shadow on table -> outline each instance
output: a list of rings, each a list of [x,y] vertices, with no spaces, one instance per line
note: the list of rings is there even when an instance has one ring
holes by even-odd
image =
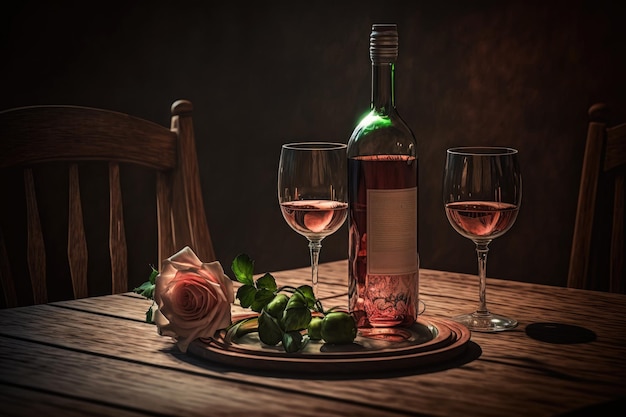
[[[449,359],[431,364],[414,367],[407,367],[403,369],[387,370],[382,367],[373,371],[370,365],[369,370],[361,372],[347,372],[339,370],[338,372],[321,372],[317,371],[307,372],[300,370],[294,371],[259,369],[234,366],[215,362],[190,354],[184,354],[175,350],[169,352],[179,360],[200,367],[210,367],[213,371],[226,372],[241,372],[253,375],[270,377],[315,380],[347,380],[368,378],[369,379],[381,379],[423,374],[434,373],[462,366],[475,360],[481,356],[482,350],[479,345],[472,341],[468,341],[465,351]],[[313,362],[312,367],[316,366]]]
[[[538,322],[527,325],[525,331],[527,335],[533,339],[554,344],[575,344],[592,342],[596,340],[596,334],[592,331],[586,328],[574,325],[550,322]]]

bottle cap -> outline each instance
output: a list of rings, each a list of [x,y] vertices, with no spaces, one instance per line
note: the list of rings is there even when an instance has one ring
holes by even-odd
[[[373,63],[390,63],[395,62],[398,54],[398,39],[397,24],[373,24],[370,39],[370,57]]]

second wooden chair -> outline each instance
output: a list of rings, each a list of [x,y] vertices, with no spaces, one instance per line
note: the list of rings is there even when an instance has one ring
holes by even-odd
[[[597,103],[589,109],[589,123],[580,184],[576,219],[569,268],[567,287],[626,293],[626,270],[624,260],[626,248],[624,243],[626,210],[625,200],[626,192],[626,123],[609,126],[608,108],[604,103]]]

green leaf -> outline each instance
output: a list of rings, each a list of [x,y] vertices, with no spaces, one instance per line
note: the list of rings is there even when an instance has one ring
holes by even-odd
[[[287,304],[286,309],[295,308],[307,307],[307,301],[302,293],[298,292],[295,292],[289,299],[288,303]]]
[[[263,311],[258,318],[258,329],[259,339],[264,343],[268,345],[273,346],[277,345],[283,338],[283,332],[277,322],[273,317]]]
[[[303,285],[297,288],[298,293],[299,292],[303,295],[306,300],[307,306],[312,309],[315,305],[316,303],[316,299],[311,286],[309,285]]]
[[[151,305],[150,307],[146,312],[146,322],[149,323],[154,323],[153,318],[153,310]]]
[[[154,294],[155,284],[150,282],[151,281],[147,281],[140,285],[140,286],[133,289],[133,292],[141,295],[148,299],[152,299],[154,298]]]
[[[236,296],[240,301],[241,306],[244,308],[248,308],[254,303],[257,290],[253,285],[247,284],[240,287],[237,291]]]
[[[149,277],[149,282],[154,285],[156,282],[156,278],[159,274],[159,271],[157,270],[152,266],[151,267],[152,271]]]
[[[256,317],[249,318],[243,319],[231,324],[227,329],[227,338],[231,339],[235,339],[258,330],[258,318]]]
[[[232,263],[231,268],[237,280],[242,283],[248,285],[254,285],[253,278],[254,262],[248,255],[244,254],[240,254],[234,259]]]
[[[256,285],[257,289],[266,289],[271,291],[272,292],[276,292],[277,288],[276,282],[274,277],[269,273],[267,273],[264,275],[256,281]]]
[[[262,309],[270,302],[274,299],[274,294],[272,291],[265,289],[257,290],[254,296],[254,300],[250,307],[253,311],[257,312],[261,312]]]
[[[307,328],[312,317],[310,309],[304,306],[302,307],[293,307],[289,308],[289,305],[283,313],[282,323],[284,328],[286,332],[293,331],[297,331],[302,330]]]
[[[154,291],[155,287],[156,279],[159,273],[155,268],[151,266],[151,273],[148,280],[139,286],[133,289],[133,292],[141,295],[148,299],[153,300],[154,298]]]
[[[291,353],[299,351],[304,345],[303,341],[303,337],[301,333],[297,331],[292,331],[290,332],[286,332],[283,334],[282,341],[283,347],[285,351]]]

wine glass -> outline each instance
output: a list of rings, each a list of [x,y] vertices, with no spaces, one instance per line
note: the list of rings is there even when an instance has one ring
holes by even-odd
[[[283,216],[291,228],[308,239],[310,252],[312,272],[312,288],[317,299],[318,273],[318,265],[321,242],[325,237],[337,231],[345,221],[348,209],[347,190],[347,144],[324,142],[301,142],[284,144],[281,149],[278,174],[278,198]]]
[[[486,332],[493,332],[511,329],[517,326],[517,320],[492,313],[487,309],[486,294],[486,273],[488,246],[491,241],[507,232],[516,220],[521,202],[522,192],[522,181],[517,150],[505,147],[455,147],[447,150],[443,182],[443,201],[447,218],[457,232],[475,243],[478,258],[479,294],[479,306],[474,312],[454,317],[453,320],[462,323],[471,330]]]

